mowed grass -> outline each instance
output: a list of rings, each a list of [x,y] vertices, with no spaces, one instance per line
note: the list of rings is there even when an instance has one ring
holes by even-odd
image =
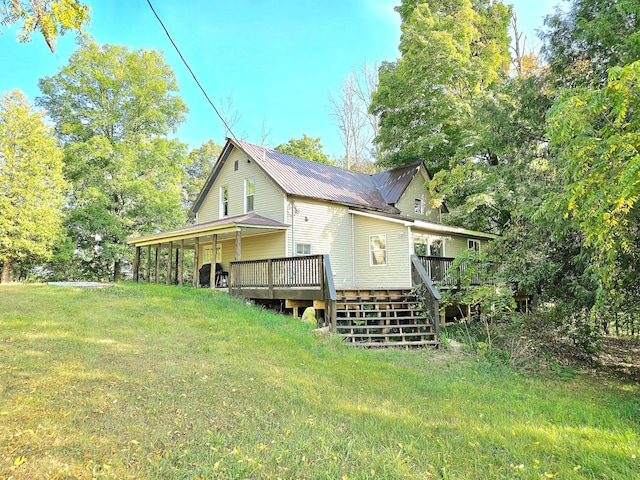
[[[325,478],[329,479],[400,478],[487,479],[539,478],[640,479],[640,388],[581,374],[567,381],[522,376],[468,356],[432,350],[359,350],[346,347],[337,338],[313,336],[310,325],[249,306],[222,293],[166,286],[123,284],[105,290],[23,285],[0,287],[0,478],[176,478]]]

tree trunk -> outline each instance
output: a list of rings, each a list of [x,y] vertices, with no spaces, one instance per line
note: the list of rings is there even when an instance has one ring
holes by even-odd
[[[121,281],[121,265],[120,261],[116,260],[118,261],[114,261],[114,282],[116,282],[116,283]]]
[[[10,283],[13,281],[14,269],[14,263],[13,259],[5,259],[2,266],[2,271],[0,279],[0,283]]]

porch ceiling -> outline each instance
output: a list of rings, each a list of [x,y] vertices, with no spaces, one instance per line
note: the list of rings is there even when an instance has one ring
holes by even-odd
[[[286,230],[289,225],[255,214],[246,214],[205,223],[193,225],[179,229],[165,232],[161,232],[151,235],[129,239],[127,243],[138,247],[161,244],[166,245],[170,242],[179,242],[184,240],[185,247],[193,248],[197,237],[202,244],[213,240],[213,235],[217,235],[219,241],[235,238],[239,230],[243,237],[268,234]]]

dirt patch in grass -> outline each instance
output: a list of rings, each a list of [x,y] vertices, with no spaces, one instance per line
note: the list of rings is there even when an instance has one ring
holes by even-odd
[[[640,338],[603,337],[602,342],[601,349],[597,359],[598,366],[597,370],[603,373],[609,374],[626,381],[640,383]]]

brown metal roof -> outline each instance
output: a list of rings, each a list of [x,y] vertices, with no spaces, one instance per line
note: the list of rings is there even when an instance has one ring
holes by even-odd
[[[350,171],[337,167],[307,160],[241,141],[231,141],[248,155],[274,179],[287,194],[304,197],[336,202],[349,205],[357,206],[388,213],[400,213],[397,209],[388,203],[371,175]]]
[[[416,163],[377,173],[372,176],[374,181],[387,203],[392,204],[396,204],[408,186],[420,169],[422,162],[416,162]]]

